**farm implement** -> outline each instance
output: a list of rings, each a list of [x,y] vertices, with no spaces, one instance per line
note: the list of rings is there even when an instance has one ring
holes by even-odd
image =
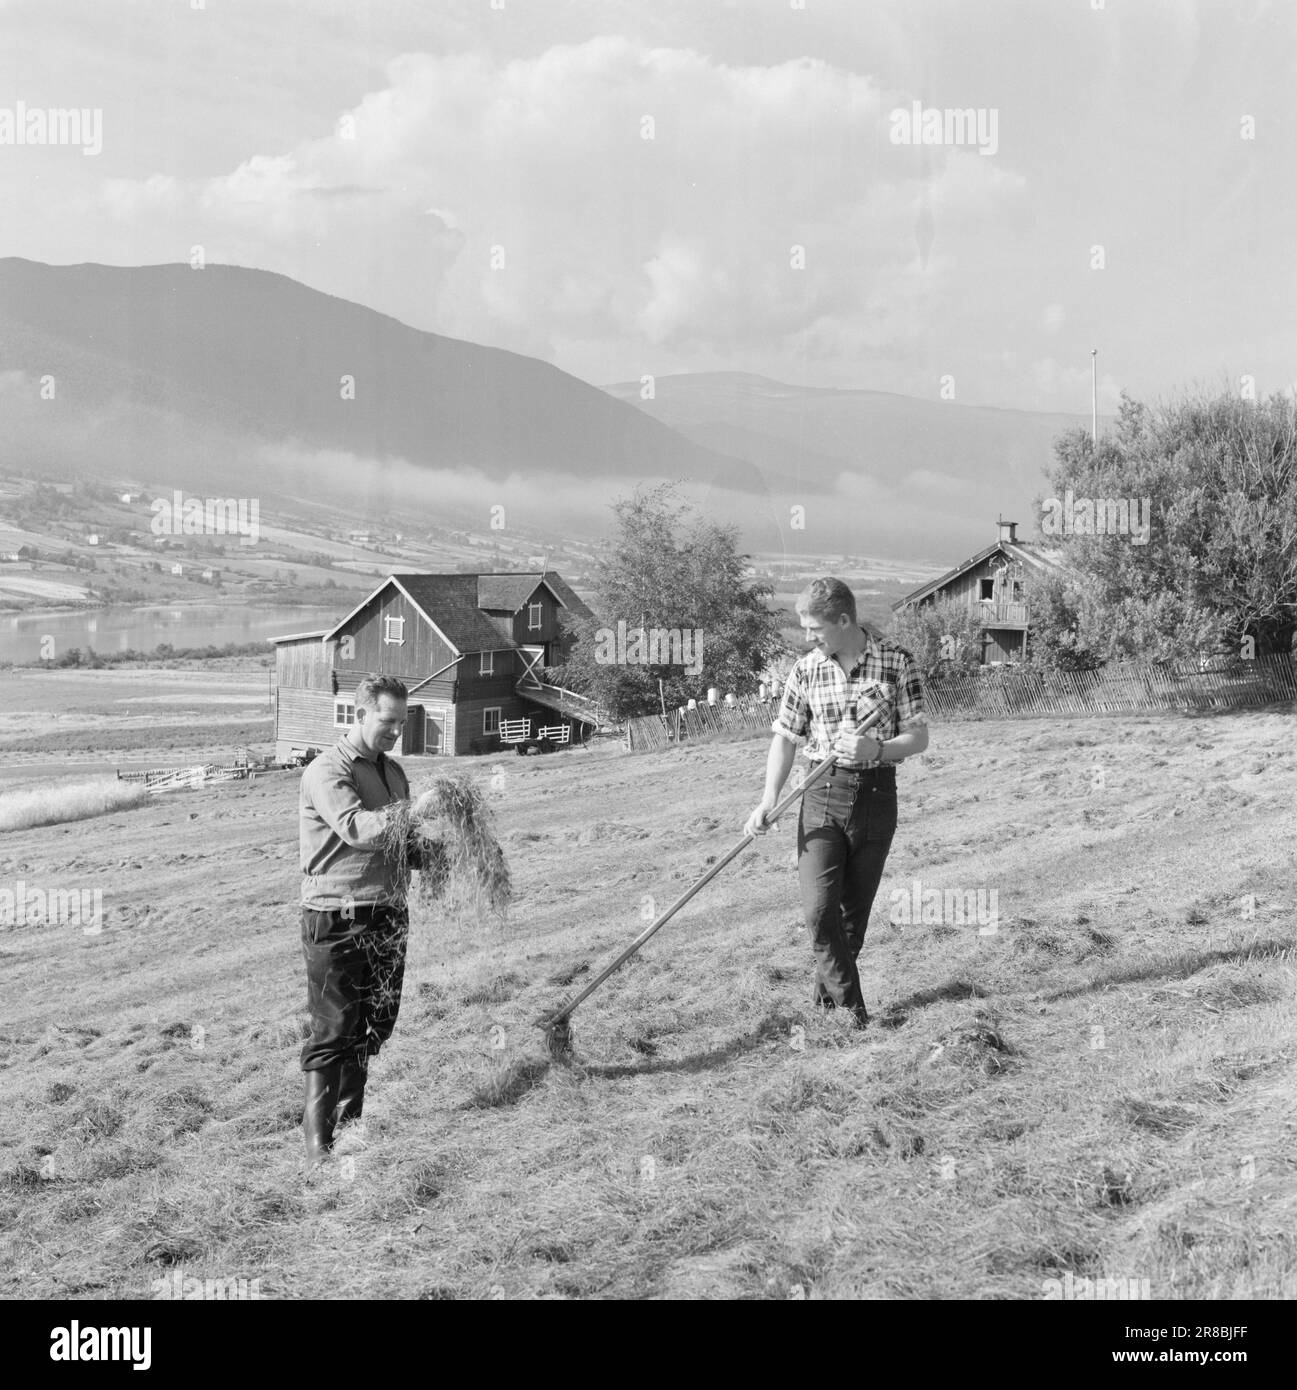
[[[116,780],[143,783],[146,790],[151,793],[190,788],[196,788],[215,783],[253,779],[259,774],[274,770],[278,765],[247,748],[237,755],[234,763],[230,765],[207,764],[175,769],[124,770],[116,769]]]
[[[754,842],[756,836],[749,832],[687,889],[588,984],[570,1000],[536,1020],[536,1026],[545,1031],[547,1051],[555,1060],[564,1061],[572,1056],[571,1016],[575,1009],[636,953],[681,909],[703,888]],[[831,754],[813,768],[800,784],[783,797],[765,817],[766,824],[774,824],[801,798],[806,791],[825,776],[837,761],[836,755]],[[865,733],[882,719],[888,708],[884,704],[873,710],[853,731],[857,735]]]

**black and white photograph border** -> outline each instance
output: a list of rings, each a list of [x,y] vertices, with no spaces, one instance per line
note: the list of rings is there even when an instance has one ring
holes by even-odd
[[[1255,1360],[1263,1307],[1297,1297],[1294,904],[1297,498],[1295,7],[1263,0],[112,0],[0,0],[0,1233],[0,1314],[38,1338],[40,1358],[180,1368],[167,1317],[206,1327],[213,1303],[866,1300],[979,1307],[1079,1302],[1058,1344],[1098,1362]]]

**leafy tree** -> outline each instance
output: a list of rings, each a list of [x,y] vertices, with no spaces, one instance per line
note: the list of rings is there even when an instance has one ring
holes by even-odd
[[[105,484],[97,483],[87,479],[79,479],[73,483],[72,494],[79,500],[108,503],[117,503],[118,495],[112,488]]]
[[[943,676],[979,668],[982,648],[982,626],[979,614],[954,598],[940,598],[931,603],[910,607],[899,612],[893,618],[892,637],[910,652],[924,677]]]
[[[77,508],[70,498],[57,488],[45,483],[38,483],[14,503],[14,510],[21,529],[45,529],[52,519],[74,514]]]
[[[1148,500],[1148,542],[1137,545],[1130,536],[1081,535],[1059,538],[1075,574],[1070,607],[1062,611],[1062,626],[1041,628],[1046,649],[1070,630],[1075,649],[1105,659],[1167,660],[1222,646],[1236,648],[1249,636],[1259,651],[1290,649],[1297,624],[1297,403],[1276,395],[1259,403],[1224,393],[1185,398],[1154,411],[1123,396],[1117,427],[1095,447],[1084,430],[1069,431],[1055,443],[1056,465],[1049,479],[1058,500],[1069,487],[1076,498]]]
[[[1081,637],[1081,611],[1084,603],[1083,594],[1072,577],[1065,574],[1051,574],[1042,579],[1033,580],[1030,595],[1030,626],[1027,643],[1027,664],[1063,670],[1090,670],[1102,665],[1102,658]],[[1096,629],[1087,627],[1089,638],[1095,637]]]
[[[746,578],[747,557],[737,551],[738,527],[690,515],[690,506],[677,502],[673,485],[663,484],[651,489],[642,488],[612,505],[620,534],[598,559],[592,571],[596,618],[574,621],[567,630],[572,646],[565,665],[550,677],[594,698],[617,718],[659,710],[659,679],[667,708],[677,707],[714,686],[723,692],[746,693],[756,689],[759,674],[785,645],[778,634],[778,617],[765,606],[774,589]],[[701,669],[693,674],[676,660],[647,664],[616,659],[634,653],[616,651],[615,636],[621,622],[628,636],[642,629],[702,631]]]

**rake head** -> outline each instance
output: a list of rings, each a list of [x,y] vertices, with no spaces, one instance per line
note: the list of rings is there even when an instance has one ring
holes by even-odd
[[[546,1046],[550,1056],[554,1061],[565,1062],[571,1060],[573,1053],[572,1029],[569,1016],[565,1016],[556,1019],[551,1015],[545,1015],[536,1022],[544,1031],[546,1036]]]

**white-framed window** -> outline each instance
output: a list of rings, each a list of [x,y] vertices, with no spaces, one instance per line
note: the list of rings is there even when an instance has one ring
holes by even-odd
[[[528,610],[528,630],[540,630],[542,626],[542,620],[543,606],[540,601],[529,603]]]
[[[355,724],[355,704],[353,699],[339,699],[334,701],[334,727],[347,727]]]
[[[483,710],[483,735],[500,734],[501,707],[488,707]]]
[[[484,676],[494,674],[494,652],[490,651],[484,651],[480,653],[479,674]]]
[[[384,633],[383,640],[385,644],[393,644],[402,645],[404,641],[403,633],[404,617],[398,616],[385,616],[384,621]]]

